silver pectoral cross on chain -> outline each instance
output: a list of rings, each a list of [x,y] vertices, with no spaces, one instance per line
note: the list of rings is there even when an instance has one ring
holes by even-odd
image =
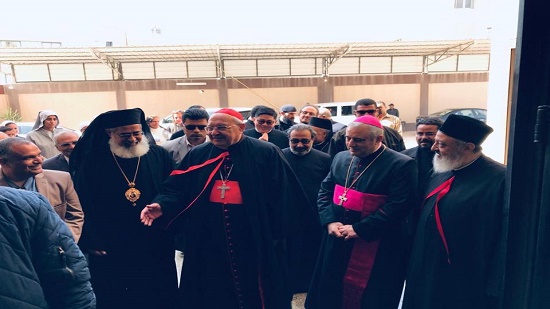
[[[224,199],[226,190],[229,190],[230,188],[231,187],[227,186],[225,182],[222,182],[222,185],[217,187],[218,190],[221,190],[221,199]]]
[[[340,201],[339,205],[342,206],[345,201],[347,201],[346,193],[345,192],[337,198],[341,199],[340,200]]]

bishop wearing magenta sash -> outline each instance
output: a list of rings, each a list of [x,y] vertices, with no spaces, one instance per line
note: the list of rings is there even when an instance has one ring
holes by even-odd
[[[340,152],[335,156],[329,173],[322,183],[318,198],[320,222],[326,230],[323,240],[320,254],[306,301],[306,309],[324,308],[397,308],[404,282],[406,245],[401,232],[402,222],[411,209],[416,190],[417,173],[414,160],[383,145],[383,128],[379,121],[371,116],[361,116],[350,124],[346,131],[346,144],[349,151]]]

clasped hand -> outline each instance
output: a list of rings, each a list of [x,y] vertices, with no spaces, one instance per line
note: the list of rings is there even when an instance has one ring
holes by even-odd
[[[344,225],[340,222],[333,222],[327,225],[328,233],[330,235],[338,238],[342,238],[342,237],[346,240],[352,239],[358,237],[353,228],[352,225]]]

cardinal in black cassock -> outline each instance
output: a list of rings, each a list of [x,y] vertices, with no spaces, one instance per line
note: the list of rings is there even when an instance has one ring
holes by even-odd
[[[242,132],[244,128],[241,115],[230,109],[221,109],[210,118],[209,127],[210,143],[197,146],[190,151],[165,183],[162,193],[153,200],[162,207],[162,217],[158,220],[164,220],[169,228],[182,229],[187,241],[185,258],[181,279],[179,303],[182,308],[290,308],[291,295],[287,285],[285,237],[301,231],[301,219],[304,211],[299,207],[291,207],[291,200],[302,200],[301,205],[305,205],[305,198],[296,177],[277,147],[270,143],[243,136]]]

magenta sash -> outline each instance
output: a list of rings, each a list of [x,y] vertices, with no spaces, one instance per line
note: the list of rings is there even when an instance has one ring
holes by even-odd
[[[359,238],[355,238],[353,248],[345,275],[343,281],[343,299],[342,308],[360,308],[361,298],[368,283],[372,270],[380,241],[378,240],[367,242]],[[347,200],[343,202],[342,206],[347,209],[361,212],[361,219],[375,212],[386,202],[387,196],[365,193],[350,189],[346,193]],[[341,201],[339,197],[344,193],[344,187],[336,184],[332,201],[338,206]]]

